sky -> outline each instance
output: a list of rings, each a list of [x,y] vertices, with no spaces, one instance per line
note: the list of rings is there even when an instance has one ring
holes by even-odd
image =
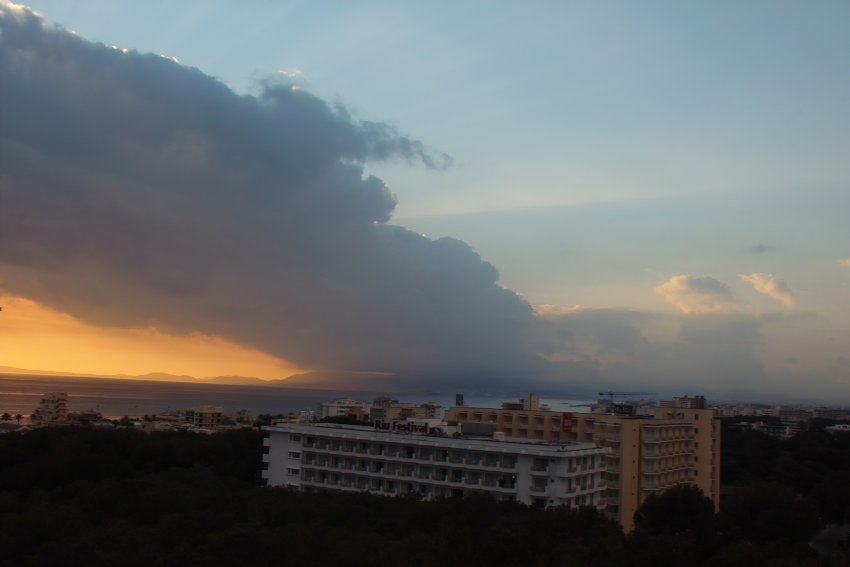
[[[277,379],[301,371],[373,372],[412,381],[557,390],[592,387],[850,404],[850,57],[847,2],[312,2],[88,2],[33,1],[25,8],[0,2],[0,205],[0,365],[71,372],[243,375]]]

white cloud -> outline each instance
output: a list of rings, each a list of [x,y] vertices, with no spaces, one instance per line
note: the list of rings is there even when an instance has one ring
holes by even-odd
[[[675,306],[684,314],[727,313],[733,311],[734,299],[731,289],[724,283],[714,278],[708,276],[696,277],[685,274],[674,276],[664,283],[655,288],[656,293]]]
[[[785,281],[781,280],[770,274],[758,273],[748,275],[739,275],[740,279],[752,285],[755,290],[781,303],[788,309],[794,309],[796,306],[796,297]]]
[[[844,259],[838,261],[838,265],[842,267],[849,268],[850,268],[850,259]]]
[[[573,314],[582,310],[582,306],[577,304],[572,307],[567,307],[551,304],[540,304],[533,306],[535,313],[542,317],[556,317]]]

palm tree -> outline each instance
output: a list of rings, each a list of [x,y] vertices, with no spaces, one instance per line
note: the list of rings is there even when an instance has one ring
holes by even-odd
[[[0,415],[0,419],[2,419],[2,421],[11,421],[12,417],[10,413],[6,412],[7,413],[3,413],[1,417]]]
[[[19,413],[17,413],[14,417],[19,425],[23,417],[23,415]]]

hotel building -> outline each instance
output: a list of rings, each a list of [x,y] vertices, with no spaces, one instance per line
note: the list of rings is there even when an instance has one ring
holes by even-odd
[[[424,500],[487,493],[500,500],[518,501],[531,506],[591,506],[603,510],[603,477],[607,450],[590,443],[559,442],[553,443],[524,440],[498,440],[504,436],[447,435],[435,421],[376,421],[374,427],[328,424],[304,425],[287,424],[265,427],[263,477],[267,485],[292,487],[307,491],[331,491],[367,492],[391,496],[416,494]]]
[[[532,439],[541,441],[564,443],[572,442],[591,443],[609,450],[606,456],[604,506],[607,514],[620,522],[626,532],[632,531],[634,514],[648,496],[680,484],[691,484],[700,488],[718,507],[720,482],[720,424],[712,410],[677,407],[652,408],[649,415],[621,415],[610,413],[569,413],[548,411],[540,408],[528,395],[522,409],[504,409],[453,407],[446,410],[445,423],[463,428],[465,423],[489,424],[510,439]]]
[[[38,426],[57,425],[67,424],[68,414],[67,406],[68,400],[68,393],[52,392],[54,393],[45,393],[42,397],[39,405],[32,416],[33,424]]]

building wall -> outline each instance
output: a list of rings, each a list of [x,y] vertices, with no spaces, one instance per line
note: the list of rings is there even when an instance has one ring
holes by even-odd
[[[223,408],[218,406],[202,406],[185,410],[184,419],[185,423],[190,423],[201,428],[214,428],[221,424],[223,416]]]
[[[39,425],[61,424],[66,423],[68,414],[67,409],[68,393],[53,392],[44,394],[41,399],[38,407],[34,413],[34,422]]]
[[[263,477],[269,485],[295,487],[304,490],[364,491],[387,495],[417,494],[425,500],[487,492],[501,500],[516,500],[532,506],[592,506],[602,509],[602,475],[605,465],[604,450],[587,444],[577,444],[569,446],[503,442],[378,432],[364,427],[340,426],[334,427],[286,425],[264,428],[266,434]]]
[[[324,418],[354,415],[361,415],[365,412],[368,415],[370,404],[363,402],[359,402],[350,398],[321,403],[320,408],[320,418]]]

